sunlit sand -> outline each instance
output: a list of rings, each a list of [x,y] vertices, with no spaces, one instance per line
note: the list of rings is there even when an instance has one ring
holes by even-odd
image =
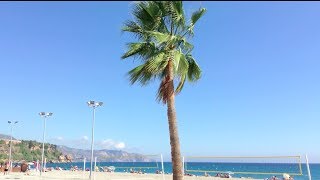
[[[89,172],[73,171],[50,171],[52,172],[47,172],[43,173],[42,177],[40,177],[39,172],[29,172],[28,175],[25,173],[10,173],[9,175],[5,175],[1,174],[0,179],[20,179],[31,180],[36,179],[34,180],[47,179],[64,179],[62,180],[71,179],[89,179]],[[163,180],[163,175],[161,174],[143,174],[121,173],[115,173],[99,172],[95,172],[95,180],[110,180],[114,179],[119,180],[127,180],[131,179],[142,180]],[[185,179],[189,180],[194,179],[204,180],[213,179],[218,179],[222,180],[227,178],[207,177],[197,177],[185,176],[184,180]],[[165,174],[164,177],[165,180],[169,180],[172,179],[172,175],[169,175]],[[240,179],[240,178],[228,178],[231,179]],[[241,178],[243,180],[245,180],[245,178]]]

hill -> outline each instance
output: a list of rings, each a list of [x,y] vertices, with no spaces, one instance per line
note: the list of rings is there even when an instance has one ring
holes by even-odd
[[[141,154],[133,153],[129,153],[124,151],[116,150],[109,150],[105,149],[103,150],[94,150],[94,156],[97,157],[97,161],[100,162],[138,162],[136,161],[143,162],[147,162],[151,161],[150,159],[145,156]],[[91,150],[87,150],[71,148],[64,146],[59,146],[56,148],[64,154],[67,154],[72,156],[73,157],[73,161],[77,162],[81,162],[85,157],[87,160],[91,159]]]
[[[37,141],[25,140],[24,140],[12,143],[12,157],[14,162],[27,161],[32,161],[41,160],[42,148],[42,143],[36,142]],[[60,159],[58,157],[62,155],[62,153],[58,150],[56,145],[45,143],[45,155],[47,159],[48,163],[50,161],[56,162]],[[9,155],[9,141],[4,140],[0,140],[0,162],[3,162],[7,160]]]
[[[1,134],[0,135],[0,140],[10,140],[10,136],[9,135]],[[14,137],[11,139],[16,140]]]
[[[45,157],[47,158],[47,162],[55,162],[53,163],[62,162],[81,162],[85,157],[88,161],[91,157],[91,151],[87,150],[72,148],[46,143],[45,144]],[[42,147],[42,143],[30,140],[22,140],[20,141],[13,138],[14,140],[12,144],[12,157],[15,163],[16,162],[26,161],[30,162],[40,160],[41,162]],[[147,162],[152,161],[145,156],[141,154],[133,153],[129,153],[124,151],[114,150],[109,150],[105,149],[103,150],[95,150],[94,155],[99,162],[137,162],[135,161],[143,162]],[[9,142],[10,136],[0,134],[0,163],[8,160],[9,152]]]

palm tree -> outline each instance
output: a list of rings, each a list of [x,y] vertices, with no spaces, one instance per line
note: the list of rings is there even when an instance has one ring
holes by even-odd
[[[192,14],[190,20],[186,22],[182,1],[165,1],[141,2],[141,1],[134,4],[133,12],[134,20],[129,20],[124,23],[123,31],[133,33],[139,41],[128,43],[128,49],[121,58],[124,59],[131,57],[140,59],[143,63],[135,68],[128,72],[130,78],[131,84],[138,82],[145,86],[153,80],[159,78],[161,82],[157,94],[157,100],[167,105],[167,112],[169,128],[172,161],[173,175],[173,180],[179,180],[183,179],[182,165],[175,107],[175,95],[181,92],[186,80],[194,82],[201,78],[201,70],[191,54],[193,47],[187,40],[191,38],[194,34],[194,27],[196,23],[202,16],[206,12],[206,8],[201,8]],[[178,79],[176,89],[173,81]]]

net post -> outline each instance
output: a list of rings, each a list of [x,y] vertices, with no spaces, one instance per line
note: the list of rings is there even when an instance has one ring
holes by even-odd
[[[160,158],[161,156],[161,162],[162,174],[163,180],[165,180],[164,171],[164,167],[163,156],[161,153]]]
[[[83,161],[83,177],[85,175],[85,171],[86,169],[85,168],[86,158],[84,158]]]
[[[309,180],[312,180],[311,175],[309,164],[308,157],[306,153],[305,157],[306,159],[306,163],[308,174]]]
[[[97,157],[95,157],[94,166],[94,180],[95,180],[96,168]]]
[[[303,174],[302,169],[301,160],[301,156],[298,156],[299,168],[301,176]]]
[[[46,165],[47,157],[46,159],[45,157],[44,162],[44,166],[43,167],[45,173]]]
[[[36,165],[36,171],[40,170],[39,169],[39,160],[37,160]]]
[[[183,155],[182,160],[182,165],[183,177],[185,173],[185,157]]]

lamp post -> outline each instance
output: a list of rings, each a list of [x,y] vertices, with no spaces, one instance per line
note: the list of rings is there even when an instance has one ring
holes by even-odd
[[[103,105],[103,102],[91,101],[89,101],[87,102],[88,106],[93,108],[93,112],[92,127],[92,133],[91,148],[91,153],[90,168],[90,173],[89,178],[92,179],[92,175],[93,161],[93,152],[94,136],[94,130],[95,114],[95,108],[96,108]]]
[[[9,121],[8,122],[11,126],[10,144],[9,155],[9,164],[10,172],[12,169],[12,143],[13,129],[13,125],[18,123],[18,121],[13,122]]]
[[[45,139],[46,123],[46,119],[51,116],[52,116],[53,113],[49,112],[40,112],[39,115],[44,118],[44,124],[43,137],[42,152],[42,156],[40,170],[40,176],[42,176],[42,172],[44,163],[44,145]]]

